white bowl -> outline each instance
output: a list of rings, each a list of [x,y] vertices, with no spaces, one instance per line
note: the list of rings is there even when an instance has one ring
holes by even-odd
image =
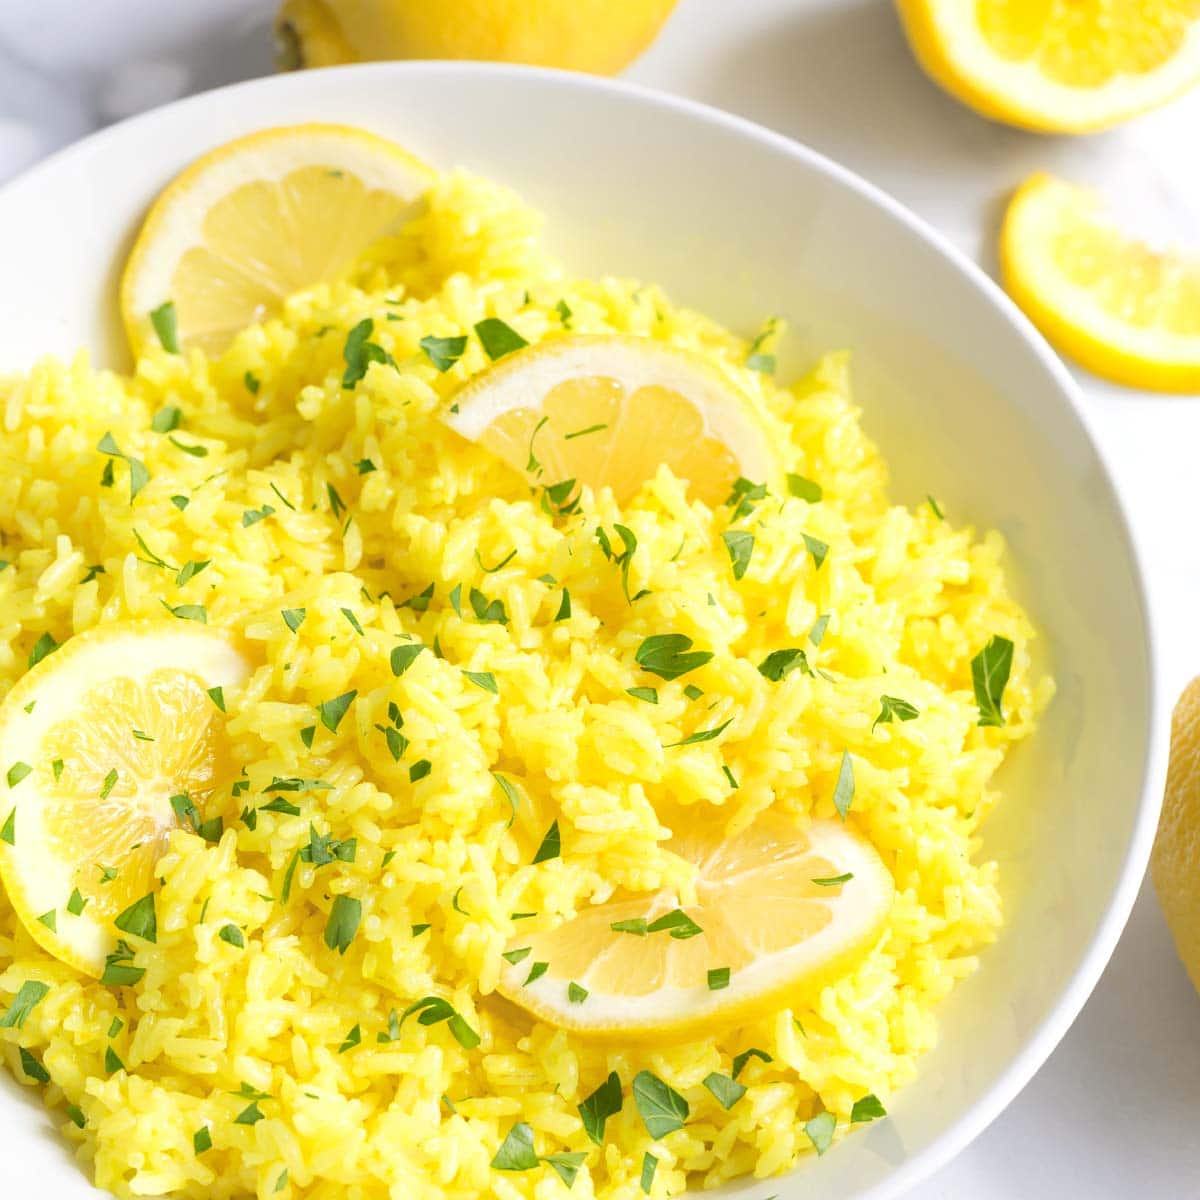
[[[890,1116],[785,1178],[731,1186],[725,1196],[877,1200],[898,1195],[960,1150],[1002,1110],[1052,1051],[1094,986],[1127,917],[1145,866],[1157,815],[1162,748],[1154,734],[1150,620],[1126,521],[1068,375],[1037,334],[989,280],[896,203],[829,161],[789,140],[719,112],[625,85],[566,74],[474,64],[411,63],[310,72],[240,85],[171,105],[87,139],[0,191],[0,368],[27,366],[38,353],[91,346],[100,361],[121,364],[124,354],[114,317],[114,281],[141,214],[160,187],[204,149],[259,127],[313,120],[358,123],[394,137],[434,164],[465,166],[511,184],[548,215],[548,242],[578,272],[633,274],[663,283],[673,296],[748,334],[771,312],[791,321],[780,373],[786,378],[822,350],[848,346],[865,423],[893,467],[895,497],[915,504],[934,493],[954,520],[1001,529],[1009,540],[1019,590],[1041,631],[1060,692],[1035,739],[1020,748],[1003,772],[1005,800],[986,829],[985,855],[999,859],[1009,923],[976,972],[943,1008],[940,1046],[921,1062],[919,1078],[895,1099]],[[90,1192],[31,1093],[12,1086],[0,1093],[0,1156],[7,1184],[25,1184],[47,1200],[73,1200]]]

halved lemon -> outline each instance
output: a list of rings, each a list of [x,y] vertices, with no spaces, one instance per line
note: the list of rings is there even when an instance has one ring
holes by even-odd
[[[1085,132],[1111,126],[1165,102],[1200,80],[1200,2],[1196,0],[1157,0],[1153,4],[1130,0],[895,0],[906,32],[920,65],[946,90],[987,117],[1044,132]]]
[[[1095,193],[1044,174],[1035,174],[1017,191],[1008,208],[1001,236],[1000,255],[1005,286],[1028,315],[1062,351],[1101,376],[1136,387],[1181,392],[1200,392],[1200,258],[1156,250],[1127,237],[1106,217]]]
[[[319,282],[336,279],[377,239],[396,230],[413,212],[414,203],[433,181],[436,173],[397,145],[365,130],[338,125],[308,124],[260,131],[213,149],[186,169],[159,195],[149,212],[125,268],[120,295],[123,320],[135,353],[156,334],[151,315],[171,303],[175,337],[180,347],[196,346],[217,354],[239,330],[273,314],[288,295]]]
[[[501,994],[541,1019],[586,1037],[623,1039],[680,1038],[750,1018],[786,1004],[853,966],[877,942],[894,897],[894,881],[873,846],[851,827],[833,820],[817,820],[803,830],[786,817],[768,812],[731,840],[702,827],[674,838],[668,847],[696,865],[695,896],[688,904],[671,891],[648,897],[622,895],[586,909],[553,930],[522,936],[509,947],[498,987]]]
[[[618,503],[625,503],[664,462],[676,476],[689,481],[692,494],[714,505],[724,500],[738,477],[766,483],[774,474],[773,457],[761,422],[735,386],[700,356],[649,338],[615,335],[576,335],[549,340],[512,353],[472,378],[455,396],[456,411],[445,417],[449,425],[468,439],[479,442],[535,484],[548,485],[571,479],[595,488],[610,486]]]
[[[117,936],[113,919],[153,889],[155,867],[167,833],[180,823],[170,798],[186,795],[198,811],[211,791],[230,776],[220,708],[210,689],[232,687],[247,677],[248,664],[229,639],[219,632],[188,622],[135,621],[102,626],[76,636],[31,669],[11,690],[0,708],[0,817],[5,835],[0,840],[0,874],[11,903],[30,934],[51,954],[85,972],[99,975]]]

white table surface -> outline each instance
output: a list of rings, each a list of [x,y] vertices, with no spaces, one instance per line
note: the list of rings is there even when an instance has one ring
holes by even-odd
[[[788,134],[849,166],[908,205],[994,274],[996,232],[1005,197],[1030,171],[1045,169],[1101,187],[1121,217],[1149,237],[1200,246],[1200,92],[1114,132],[1077,139],[1040,137],[984,122],[939,92],[914,66],[888,0],[683,0],[657,44],[627,73],[630,79],[722,107]],[[1079,1019],[1040,1073],[1000,1119],[957,1160],[911,1194],[911,1200],[1178,1200],[1200,1196],[1200,1002],[1175,957],[1152,890],[1147,883],[1110,966]],[[0,0],[0,180],[101,124],[183,94],[270,71],[269,0]],[[1200,668],[1200,626],[1193,618],[1193,599],[1200,594],[1200,544],[1194,514],[1200,512],[1200,404],[1196,398],[1158,397],[1118,389],[1077,371],[1101,444],[1132,514],[1167,655],[1159,662],[1165,702]]]

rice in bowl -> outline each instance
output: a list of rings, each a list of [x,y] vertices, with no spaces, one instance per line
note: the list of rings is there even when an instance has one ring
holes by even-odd
[[[0,388],[0,685],[7,692],[45,650],[97,625],[174,614],[234,632],[254,667],[246,685],[223,696],[233,773],[204,805],[205,837],[183,821],[158,864],[157,941],[135,944],[133,986],[102,985],[47,955],[0,897],[0,1002],[10,1014],[29,980],[50,985],[37,1004],[0,1031],[11,1074],[43,1093],[99,1185],[121,1196],[554,1197],[635,1198],[652,1154],[654,1196],[785,1170],[826,1140],[810,1124],[828,1112],[841,1132],[867,1093],[886,1104],[936,1038],[937,1007],[1001,927],[1000,887],[980,831],[997,796],[990,783],[1010,744],[1029,735],[1053,685],[1030,666],[1031,624],[1006,589],[1001,536],[954,526],[931,504],[912,510],[888,504],[884,463],[861,429],[840,355],[788,387],[747,361],[748,343],[635,281],[572,279],[538,247],[538,218],[502,188],[456,173],[435,184],[424,212],[346,282],[294,296],[281,318],[243,332],[220,358],[149,351],[128,378],[48,361]],[[831,816],[844,754],[855,764],[851,823],[881,854],[897,888],[882,936],[849,971],[751,1022],[671,1045],[589,1041],[537,1020],[496,994],[506,951],[523,928],[548,927],[619,889],[647,893],[688,882],[669,835],[694,822],[738,831],[769,810],[804,823]],[[421,338],[467,335],[485,317],[498,317],[530,344],[571,332],[637,334],[701,353],[761,410],[785,469],[821,490],[757,498],[754,558],[736,580],[722,538],[731,509],[701,505],[664,469],[624,506],[585,490],[569,513],[443,422],[457,388],[489,363],[477,336],[443,373],[419,347]],[[997,635],[1015,643],[1002,726],[980,726],[971,661]],[[634,659],[640,642],[661,632],[682,632],[714,657],[680,681],[649,680]],[[654,1138],[630,1093],[644,1070],[687,1099],[687,1124]],[[578,1108],[616,1072],[623,1097],[596,1145]],[[346,338],[365,318],[386,356],[347,386]],[[516,1124],[531,1128],[537,1167],[501,1171],[492,1162]],[[812,669],[768,680],[758,665],[775,649],[805,645]],[[620,524],[637,538],[624,564],[595,535]],[[728,1110],[703,1081],[735,1074],[747,1091]],[[455,1014],[428,1024],[398,1015],[431,997]],[[392,651],[418,640],[427,648],[395,674]],[[917,710],[877,722],[885,695]],[[562,852],[532,861],[556,821]],[[729,720],[721,738],[671,746]],[[131,501],[132,460],[150,477]],[[654,683],[656,704],[628,693]],[[179,584],[184,563],[209,564]]]

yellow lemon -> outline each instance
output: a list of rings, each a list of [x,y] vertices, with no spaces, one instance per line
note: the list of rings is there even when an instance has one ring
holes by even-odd
[[[285,67],[314,67],[369,60],[406,59],[468,59],[506,61],[609,74],[618,73],[649,46],[674,6],[675,0],[459,0],[454,4],[439,0],[284,0],[276,19],[280,64]]]
[[[131,621],[99,627],[75,637],[33,667],[13,688],[0,706],[0,762],[6,786],[0,790],[0,873],[10,901],[29,933],[51,954],[85,972],[99,975],[122,929],[132,925],[121,917],[153,890],[155,866],[168,832],[187,819],[195,826],[208,795],[231,775],[224,744],[221,689],[238,685],[248,674],[247,663],[225,635],[192,622]],[[145,931],[145,912],[137,925]]]
[[[1151,859],[1151,875],[1179,955],[1194,985],[1200,991],[1200,680],[1199,676],[1191,682],[1180,697],[1173,715],[1169,767],[1159,828]]]
[[[818,986],[854,965],[877,941],[893,900],[894,882],[873,846],[849,825],[821,819],[802,829],[786,816],[767,813],[732,839],[704,826],[675,837],[668,847],[695,867],[693,895],[685,897],[669,890],[649,897],[623,894],[588,908],[554,929],[522,936],[507,949],[499,992],[541,1019],[584,1036],[619,1039],[681,1038],[724,1024],[747,1020]]]
[[[370,244],[399,227],[413,212],[414,203],[435,178],[434,172],[394,143],[361,129],[335,125],[311,124],[260,131],[216,148],[193,163],[164,190],[150,210],[129,257],[121,283],[120,300],[124,324],[135,353],[156,336],[168,349],[196,346],[210,353],[218,353],[239,330],[274,314],[287,295],[343,274]]]
[[[624,503],[665,463],[677,477],[690,481],[692,493],[712,505],[722,502],[739,476],[757,483],[773,480],[775,467],[768,439],[754,410],[731,382],[701,357],[648,338],[620,335],[575,335],[552,339],[513,352],[471,379],[458,393],[446,423],[467,438],[480,443],[539,486],[573,480],[594,488],[611,487],[618,502]]]
[[[1004,282],[1011,295],[1054,344],[1098,375],[1135,387],[1167,391],[1200,392],[1200,260],[1153,249],[1124,235],[1105,217],[1093,192],[1038,173],[1021,186],[1009,205],[1002,230],[1000,254]]]
[[[939,0],[895,0],[904,28],[918,61],[936,83],[987,117],[1039,131],[1077,133],[1106,128],[1165,102],[1200,81],[1200,0]]]

